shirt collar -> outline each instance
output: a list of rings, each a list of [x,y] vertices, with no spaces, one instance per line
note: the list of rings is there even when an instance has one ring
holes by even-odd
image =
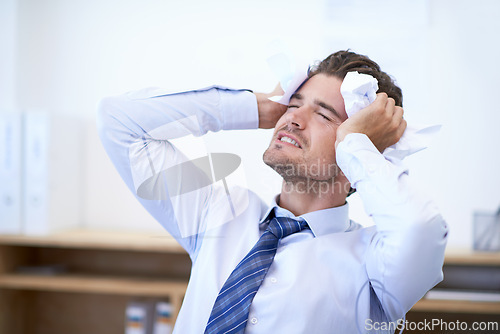
[[[280,207],[277,203],[279,199],[279,195],[276,195],[267,211],[261,220],[259,224],[267,223],[269,215],[273,212],[275,217],[287,217],[306,221],[315,237],[332,233],[343,232],[347,231],[351,225],[348,214],[349,210],[348,203],[338,207],[331,208],[310,212],[297,217],[290,211]]]

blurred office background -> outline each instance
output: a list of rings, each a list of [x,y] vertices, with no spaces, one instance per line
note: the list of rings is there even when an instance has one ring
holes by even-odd
[[[436,200],[451,228],[449,247],[471,248],[474,211],[495,211],[500,203],[500,154],[497,146],[500,142],[500,108],[497,103],[500,72],[500,43],[496,33],[500,30],[500,2],[495,0],[343,0],[275,1],[195,0],[179,1],[157,0],[0,0],[0,110],[17,112],[43,109],[55,114],[66,114],[78,119],[83,128],[82,169],[73,176],[80,179],[81,189],[80,225],[84,228],[157,231],[161,228],[132,197],[106,156],[98,138],[95,126],[96,104],[103,97],[149,86],[158,86],[173,90],[217,84],[269,92],[278,82],[266,63],[270,46],[281,41],[298,57],[317,61],[334,51],[347,48],[368,55],[396,78],[403,91],[406,117],[409,122],[442,124],[443,128],[430,148],[406,159],[416,182]],[[261,158],[272,133],[266,130],[212,134],[188,145],[193,155],[209,152],[235,152],[243,158],[242,176],[236,182],[245,184],[269,201],[280,189],[280,178],[262,163]],[[365,225],[373,224],[365,215],[358,197],[351,198],[351,216]]]

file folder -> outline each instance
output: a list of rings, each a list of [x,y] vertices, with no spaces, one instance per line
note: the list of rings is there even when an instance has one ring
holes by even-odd
[[[150,334],[150,320],[149,322],[150,315],[148,311],[148,305],[144,303],[135,302],[131,302],[127,305],[126,312],[125,334]]]
[[[47,112],[27,112],[24,116],[24,157],[23,170],[24,176],[23,199],[24,218],[23,233],[33,235],[48,234],[60,230],[78,227],[80,218],[82,173],[81,168],[81,134],[79,121],[60,115],[54,115]]]
[[[6,112],[0,114],[0,234],[20,234],[22,221],[21,215],[22,211],[21,207],[22,203],[21,187],[22,167],[21,161],[22,155],[22,137],[21,133],[22,129],[22,113]]]
[[[154,322],[153,330],[153,334],[171,334],[173,330],[173,316],[172,318],[173,307],[171,303],[167,301],[161,301],[156,303],[155,317]]]

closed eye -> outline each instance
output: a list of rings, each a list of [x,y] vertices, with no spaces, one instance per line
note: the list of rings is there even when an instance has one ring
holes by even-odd
[[[329,121],[333,121],[331,119],[322,113],[318,112],[316,113],[321,116],[325,119]]]

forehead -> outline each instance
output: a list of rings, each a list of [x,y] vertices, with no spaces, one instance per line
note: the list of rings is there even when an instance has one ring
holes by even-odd
[[[344,101],[340,91],[342,80],[336,77],[323,74],[317,74],[309,79],[301,86],[297,92],[306,100],[313,100],[315,99],[320,100],[333,106],[336,110],[345,112]]]

